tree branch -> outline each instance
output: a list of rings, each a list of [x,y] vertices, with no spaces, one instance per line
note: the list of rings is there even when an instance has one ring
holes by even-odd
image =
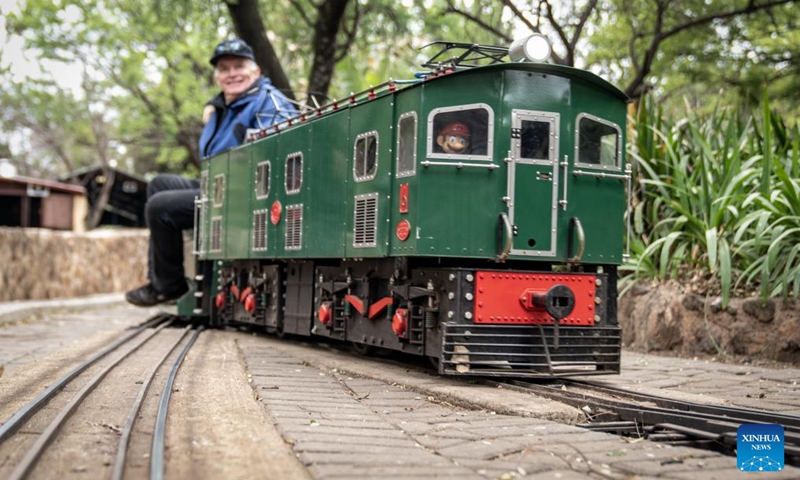
[[[654,60],[661,43],[665,40],[682,32],[698,26],[704,25],[716,20],[728,19],[740,15],[748,15],[792,2],[792,0],[774,0],[761,4],[756,4],[756,0],[750,0],[745,7],[699,17],[678,25],[666,31],[662,31],[665,12],[669,2],[664,0],[658,0],[656,23],[652,39],[639,68],[636,68],[636,76],[629,83],[625,90],[626,94],[633,98],[638,98],[643,92],[644,79],[649,75]],[[636,59],[632,52],[632,59]]]
[[[509,36],[497,29],[486,23],[479,18],[467,12],[461,10],[455,6],[452,0],[447,0],[448,8],[443,12],[444,14],[453,13],[461,16],[485,30],[491,33],[507,43],[511,43],[513,40]]]

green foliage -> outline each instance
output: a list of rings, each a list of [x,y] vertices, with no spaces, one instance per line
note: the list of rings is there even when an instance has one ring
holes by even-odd
[[[686,278],[690,272],[700,270],[708,272],[718,279],[724,304],[728,302],[734,285],[747,289],[757,285],[764,297],[793,293],[796,297],[800,287],[800,184],[797,179],[800,132],[797,125],[789,129],[781,118],[772,113],[765,96],[761,118],[745,117],[736,109],[716,107],[709,114],[699,115],[689,108],[685,119],[671,124],[649,99],[643,102],[633,123],[629,153],[633,163],[636,185],[632,211],[635,236],[632,264],[623,268],[629,278]]]
[[[16,81],[6,75],[2,80],[5,89],[30,98],[20,99],[16,118],[41,118],[44,113],[63,127],[91,129],[90,116],[76,115],[76,111],[104,112],[106,145],[125,145],[125,158],[141,173],[166,169],[181,170],[198,161],[195,150],[201,126],[200,118],[203,104],[215,92],[207,59],[210,46],[218,42],[221,7],[217,1],[179,2],[166,8],[151,0],[27,0],[21,12],[8,18],[8,31],[23,36],[27,48],[38,53],[40,60],[53,62],[62,71],[84,69],[84,80],[77,90],[58,94],[71,97],[74,105],[56,102],[42,108],[33,102],[36,96],[45,93],[56,84],[55,79],[45,83],[32,80]],[[95,149],[70,155],[73,163],[99,163],[114,157],[114,152],[103,152],[95,145]],[[39,126],[43,136],[52,131],[44,121]],[[5,116],[4,127],[14,129],[16,125]]]

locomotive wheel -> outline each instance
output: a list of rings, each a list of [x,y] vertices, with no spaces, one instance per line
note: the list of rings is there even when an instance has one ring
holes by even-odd
[[[354,352],[360,355],[365,356],[371,356],[375,354],[378,348],[372,345],[355,342],[351,342],[351,346]]]

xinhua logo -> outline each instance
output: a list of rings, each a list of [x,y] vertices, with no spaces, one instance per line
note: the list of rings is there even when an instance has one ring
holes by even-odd
[[[751,472],[774,472],[781,471],[784,467],[784,429],[781,425],[773,424],[742,424],[737,431],[737,463],[740,471]]]

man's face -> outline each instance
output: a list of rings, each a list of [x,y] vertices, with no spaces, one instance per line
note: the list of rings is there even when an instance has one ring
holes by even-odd
[[[248,59],[235,56],[226,56],[219,59],[216,66],[214,78],[222,90],[226,101],[229,103],[236,99],[248,89],[260,74],[260,69],[257,67],[253,68],[253,63]]]

